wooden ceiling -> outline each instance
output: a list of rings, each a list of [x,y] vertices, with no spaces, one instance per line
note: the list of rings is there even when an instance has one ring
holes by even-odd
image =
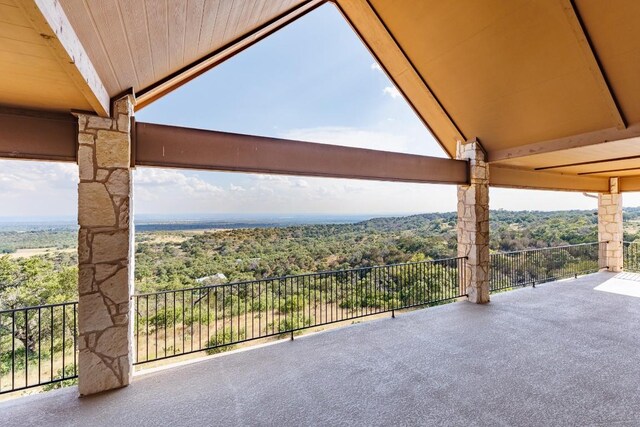
[[[457,141],[478,138],[495,167],[596,178],[640,174],[640,97],[640,7],[640,2],[633,0],[604,1],[600,0],[458,0],[454,1],[426,0],[337,0],[338,6],[430,128],[445,150],[454,157]],[[403,54],[395,57],[387,53],[395,49]],[[424,101],[430,97],[430,105],[421,105],[418,100]],[[407,75],[416,75],[412,82]]]
[[[143,95],[158,84],[186,67],[195,66],[203,59],[230,45],[236,44],[250,34],[254,37],[256,30],[262,30],[287,15],[296,16],[308,3],[319,3],[305,0],[65,0],[59,0],[73,27],[87,50],[110,95],[114,96],[132,87],[137,95]]]
[[[69,74],[65,71],[45,40],[40,34],[18,3],[13,0],[0,0],[0,75],[0,104],[17,107],[25,107],[52,110],[67,110],[71,107],[83,110],[92,110],[91,105],[79,90]]]
[[[457,142],[477,138],[486,150],[493,167],[517,172],[518,185],[530,181],[533,188],[537,182],[553,183],[553,176],[571,176],[573,188],[591,188],[589,183],[604,182],[609,176],[640,176],[640,0],[333,0],[336,5],[450,157],[454,157]],[[92,110],[106,115],[110,98],[133,88],[139,109],[325,2],[324,0],[0,0],[0,106],[67,111],[72,109]],[[516,179],[516,172],[501,172],[496,175]]]

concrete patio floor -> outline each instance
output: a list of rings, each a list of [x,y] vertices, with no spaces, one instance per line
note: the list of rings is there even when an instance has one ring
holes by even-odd
[[[78,400],[76,387],[27,397],[0,404],[0,426],[78,426],[269,425],[581,425],[640,425],[640,297],[593,289],[609,280],[619,292],[619,281],[638,278],[600,273],[576,279],[493,295],[491,304],[481,306],[468,303],[459,303],[397,315],[397,319],[381,319],[211,359],[138,377],[129,388]],[[640,282],[630,281],[627,287],[640,286]]]

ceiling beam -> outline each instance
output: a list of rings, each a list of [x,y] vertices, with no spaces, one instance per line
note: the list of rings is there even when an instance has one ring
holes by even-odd
[[[527,156],[549,153],[611,142],[616,141],[640,137],[640,122],[621,130],[612,128],[561,138],[550,140],[499,150],[488,151],[488,159],[490,163],[494,163]]]
[[[445,151],[451,158],[455,158],[457,142],[467,140],[454,121],[431,90],[427,82],[416,68],[370,3],[366,0],[333,0],[338,8],[371,53],[376,59],[391,80],[400,91],[422,121]]]
[[[609,109],[610,115],[616,124],[616,129],[624,129],[626,126],[624,116],[615,97],[608,80],[593,47],[592,43],[579,14],[576,8],[573,0],[562,0],[558,2],[563,9],[569,25],[576,38],[586,64],[592,74],[604,101]]]
[[[489,173],[489,184],[493,187],[518,188],[559,191],[598,192],[607,192],[609,189],[609,179],[604,177],[581,177],[574,175],[567,175],[558,173],[540,172],[528,170],[494,166],[491,166]]]
[[[55,58],[61,65],[98,115],[108,116],[110,111],[110,98],[100,78],[58,1],[46,0],[16,0],[17,4],[31,23],[33,27],[41,36],[49,47]]]
[[[50,113],[38,111],[4,108],[0,108],[0,158],[34,160],[61,161],[75,162],[77,157],[77,120],[71,114],[57,113]]]
[[[623,172],[633,171],[636,170],[640,171],[640,164],[639,166],[628,168],[612,169],[595,171],[587,172],[583,172],[576,174],[581,176],[584,175],[590,175],[606,173]]]
[[[468,184],[468,163],[464,161],[330,145],[272,138],[179,127],[137,122],[135,126],[135,164],[141,166],[274,174],[406,182],[460,184]]]
[[[305,0],[291,9],[279,15],[239,38],[230,42],[213,52],[182,68],[161,80],[137,92],[135,109],[139,110],[190,81],[270,35],[276,31],[312,11],[328,0]]]
[[[570,163],[566,164],[560,164],[554,165],[535,168],[536,171],[541,171],[546,170],[563,168],[568,167],[580,166],[612,162],[630,160],[639,159],[640,155],[631,155],[633,156],[628,156],[612,158],[608,158],[596,160],[587,161]]]
[[[636,192],[640,191],[640,176],[624,176],[618,178],[619,191],[624,192]]]

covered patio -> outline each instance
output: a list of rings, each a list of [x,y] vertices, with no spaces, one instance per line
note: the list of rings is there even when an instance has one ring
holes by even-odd
[[[381,319],[248,350],[216,356],[166,370],[137,376],[129,388],[78,399],[76,387],[7,402],[0,405],[3,426],[44,425],[317,425],[636,425],[640,424],[638,384],[640,361],[640,278],[632,274],[604,272],[493,295],[491,304],[455,303]]]
[[[1,404],[0,425],[131,425],[204,423],[215,424],[561,424],[580,425],[640,423],[638,381],[640,300],[632,296],[593,290],[624,269],[623,192],[640,191],[640,88],[637,77],[640,67],[639,1],[525,1],[469,0],[453,2],[362,0],[213,1],[205,2],[3,0],[2,4],[0,69],[7,70],[0,80],[0,158],[70,162],[78,165],[78,302],[67,302],[74,327],[70,373],[57,379],[25,381],[25,388],[78,377],[78,387]],[[444,184],[457,191],[457,253],[455,273],[447,274],[450,298],[472,301],[442,306],[213,359],[132,379],[134,364],[139,362],[134,334],[139,318],[134,287],[133,169],[138,166]],[[318,7],[336,7],[443,149],[443,157],[422,156],[135,121],[136,112]],[[609,270],[575,280],[491,295],[497,275],[489,248],[489,187],[585,192],[598,199],[598,234],[588,266],[571,264],[575,269]],[[541,283],[516,270],[504,287]],[[25,319],[41,307],[9,309],[14,326],[17,309]],[[382,288],[395,311],[397,285]],[[572,257],[563,249],[548,258],[561,264]],[[512,253],[501,266],[513,266],[519,258]],[[271,333],[294,332],[295,327],[285,327]],[[68,341],[62,337],[62,360]]]

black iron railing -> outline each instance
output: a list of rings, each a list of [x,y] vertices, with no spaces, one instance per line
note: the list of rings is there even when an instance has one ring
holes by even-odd
[[[326,272],[161,292],[133,296],[137,320],[135,325],[136,359],[138,364],[204,350],[214,353],[232,345],[251,340],[286,334],[293,334],[299,330],[417,306],[434,305],[465,296],[463,284],[465,257],[431,261]]]
[[[640,272],[640,242],[623,242],[623,265],[625,271],[636,272]]]
[[[58,383],[76,378],[77,374],[76,338],[77,334],[77,302],[56,304],[0,311],[0,394],[16,391],[32,387],[49,385],[51,387]]]
[[[599,271],[599,255],[606,243],[588,243],[580,244],[509,252],[491,253],[490,258],[490,291],[497,291],[508,290],[512,288],[538,284],[551,281],[573,277],[584,274],[593,273]]]
[[[242,342],[279,335],[292,335],[300,330],[413,307],[441,304],[465,296],[465,257],[439,260],[308,274],[134,295],[136,356],[136,364],[140,364],[201,351],[216,353]],[[54,387],[71,382],[77,377],[77,302],[0,311],[0,394],[37,386]],[[586,244],[490,254],[490,287],[492,291],[499,291],[597,272],[599,255],[606,244],[590,243]],[[624,243],[625,270],[640,271],[640,243]]]

